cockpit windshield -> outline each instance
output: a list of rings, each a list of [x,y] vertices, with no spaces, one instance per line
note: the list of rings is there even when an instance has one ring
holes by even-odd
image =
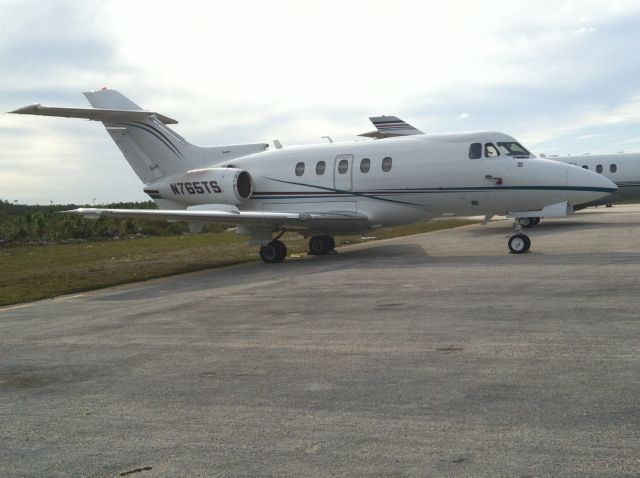
[[[523,146],[516,142],[499,142],[497,143],[499,150],[500,148],[501,153],[510,156],[530,156],[530,153]]]

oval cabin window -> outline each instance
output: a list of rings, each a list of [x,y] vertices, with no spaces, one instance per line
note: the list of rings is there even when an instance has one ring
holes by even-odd
[[[384,172],[388,172],[391,170],[392,164],[392,158],[390,157],[385,157],[382,162],[382,171]]]
[[[325,161],[319,161],[316,166],[316,174],[318,175],[322,175],[325,173],[326,165]]]
[[[300,162],[296,164],[295,171],[296,176],[301,176],[304,174],[305,168],[305,164],[304,162]]]
[[[348,160],[344,159],[342,161],[341,159],[338,165],[338,171],[340,174],[344,174],[347,173],[348,169]]]
[[[363,158],[360,165],[360,169],[362,173],[368,173],[370,169],[370,159],[368,158]]]

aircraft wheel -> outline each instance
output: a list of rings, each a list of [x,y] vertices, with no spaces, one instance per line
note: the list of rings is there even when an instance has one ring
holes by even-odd
[[[276,239],[271,242],[273,243],[278,250],[279,259],[278,263],[279,262],[283,261],[286,257],[288,252],[286,245],[281,241]]]
[[[534,217],[533,220],[533,225],[536,226],[541,222],[541,217]]]
[[[515,234],[509,238],[508,245],[510,252],[518,254],[527,252],[531,246],[531,242],[528,236],[524,234]]]
[[[335,249],[335,241],[332,236],[325,235],[323,236],[314,236],[310,239],[309,244],[309,255],[324,255]]]
[[[528,228],[533,226],[535,221],[534,222],[534,218],[528,217],[522,217],[517,219],[518,224],[522,227],[524,228]]]
[[[287,254],[287,250],[285,244],[278,240],[274,240],[265,246],[261,246],[260,251],[260,256],[262,260],[266,263],[277,263],[282,262],[285,258]]]

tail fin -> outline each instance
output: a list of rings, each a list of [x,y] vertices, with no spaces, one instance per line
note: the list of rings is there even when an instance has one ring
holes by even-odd
[[[358,136],[373,137],[371,138],[381,139],[390,137],[415,135],[420,134],[424,134],[423,132],[395,116],[380,116],[369,118],[376,128],[376,131],[361,134]]]
[[[158,118],[158,114],[152,113],[142,118],[124,116],[113,121],[103,121],[105,128],[139,178],[146,184],[163,177],[168,176],[197,167],[185,154],[190,145],[180,136],[167,127]],[[103,89],[98,91],[84,92],[85,97],[94,108],[125,111],[144,111],[140,107],[116,90]]]
[[[151,183],[161,178],[190,170],[209,166],[228,160],[265,150],[268,145],[263,143],[214,147],[198,147],[190,143],[165,125],[178,123],[177,121],[154,112],[144,110],[117,91],[104,88],[100,90],[84,93],[93,108],[63,108],[32,105],[13,111],[11,113],[84,118],[102,122],[110,135],[134,171],[144,184]]]

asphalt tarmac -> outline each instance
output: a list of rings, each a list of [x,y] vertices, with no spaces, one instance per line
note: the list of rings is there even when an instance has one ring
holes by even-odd
[[[255,263],[190,274],[0,309],[0,476],[108,477],[205,476],[455,476],[459,477],[640,476],[640,206],[617,206],[584,211],[569,219],[546,219],[531,232],[532,252],[518,256],[507,252],[508,221],[504,221],[339,248],[338,255],[289,259],[281,264]]]

